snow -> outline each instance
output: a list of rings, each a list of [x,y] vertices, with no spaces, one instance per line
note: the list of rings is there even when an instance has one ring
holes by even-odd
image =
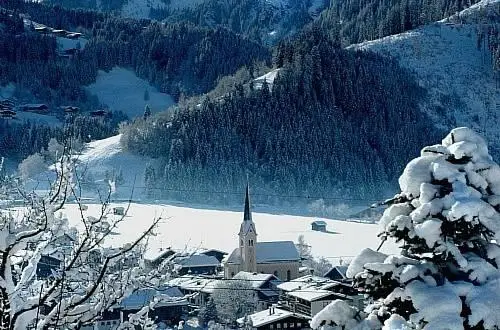
[[[105,193],[109,183],[105,181],[106,175],[114,173],[117,175],[121,173],[123,177],[123,183],[116,183],[116,190],[112,197],[117,198],[130,198],[133,190],[137,196],[143,192],[144,186],[144,171],[146,166],[151,160],[145,157],[140,157],[124,151],[120,144],[120,140],[121,134],[105,139],[88,143],[82,154],[75,156],[79,165],[80,171],[85,172],[84,179],[85,184],[83,184],[84,196],[96,196],[93,192],[94,186],[99,187]]]
[[[201,209],[163,204],[158,205],[132,203],[123,223],[114,231],[121,234],[112,236],[106,244],[113,246],[120,246],[131,241],[152,222],[153,218],[161,216],[164,218],[155,231],[156,235],[150,238],[148,251],[146,257],[152,256],[161,248],[213,248],[229,252],[238,246],[238,229],[242,219],[242,212]],[[367,246],[376,247],[379,243],[376,225],[331,220],[327,220],[336,230],[340,234],[334,235],[324,235],[310,229],[311,218],[298,216],[269,214],[254,212],[254,221],[259,229],[259,240],[273,241],[278,240],[289,240],[296,241],[299,235],[303,234],[305,239],[312,247],[313,255],[326,257],[334,263],[338,262],[340,256],[354,256]],[[66,204],[64,212],[75,226],[80,227],[78,206],[74,204]],[[85,215],[97,216],[100,209],[100,204],[89,204]],[[394,252],[398,250],[395,245],[386,243],[383,248],[388,252]],[[120,206],[126,207],[126,203],[112,203],[111,207]]]
[[[235,280],[239,279],[244,280],[251,281],[252,286],[255,290],[259,288],[269,280],[275,279],[275,276],[271,274],[255,273],[240,271],[232,278]]]
[[[357,274],[363,271],[364,265],[370,263],[383,262],[387,257],[387,255],[383,253],[375,251],[369,248],[365,248],[353,259],[348,268],[346,273],[347,277],[352,278]]]
[[[95,83],[87,86],[87,90],[92,94],[96,95],[101,103],[109,107],[110,111],[121,111],[131,118],[142,116],[144,112],[145,105],[149,103],[152,113],[160,112],[171,106],[174,102],[170,95],[160,92],[146,81],[137,77],[133,72],[125,68],[115,67],[109,72],[99,71],[97,78]],[[149,93],[149,100],[145,102],[144,97],[146,89]]]
[[[254,88],[257,89],[261,89],[264,82],[265,81],[268,85],[270,90],[272,90],[272,88],[274,81],[277,76],[280,70],[279,68],[271,71],[259,77],[254,79],[255,85],[254,83]]]
[[[428,90],[428,96],[421,109],[429,114],[435,124],[443,128],[448,129],[453,126],[469,126],[485,135],[490,141],[497,145],[500,140],[500,132],[497,128],[498,108],[500,101],[500,90],[497,86],[494,77],[488,49],[477,49],[477,31],[484,27],[479,18],[475,20],[469,20],[469,24],[447,24],[445,20],[407,32],[352,46],[353,49],[370,50],[388,56],[396,58],[400,64],[414,72],[420,85]],[[462,19],[475,13],[479,16],[479,8],[498,8],[499,0],[484,0],[459,14]]]
[[[265,325],[294,315],[292,312],[286,311],[278,308],[274,308],[274,313],[270,313],[267,309],[260,312],[255,313],[248,316],[251,320],[252,327],[260,327]],[[238,320],[238,322],[243,323],[243,318]]]
[[[317,290],[307,289],[307,291],[305,290],[300,290],[289,292],[288,295],[291,296],[310,302],[327,297],[333,295],[333,291],[323,290]]]

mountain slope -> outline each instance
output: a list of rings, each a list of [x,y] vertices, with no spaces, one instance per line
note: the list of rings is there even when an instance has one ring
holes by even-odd
[[[479,32],[488,29],[488,24],[495,24],[495,19],[488,15],[489,10],[498,10],[500,1],[481,1],[481,2],[448,19],[408,32],[351,46],[355,49],[371,51],[394,58],[404,67],[414,72],[420,85],[428,91],[421,106],[422,110],[430,116],[435,124],[445,129],[457,126],[469,126],[485,135],[494,146],[500,142],[500,132],[497,126],[500,108],[500,93],[499,82],[494,72],[489,49],[485,39],[478,39]],[[498,156],[498,147],[494,147],[496,153]]]

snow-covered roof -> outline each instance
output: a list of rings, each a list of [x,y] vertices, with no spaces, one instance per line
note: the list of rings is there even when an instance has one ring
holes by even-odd
[[[219,263],[218,259],[213,256],[209,256],[202,254],[195,254],[182,259],[177,261],[176,263],[177,263],[183,267],[198,267],[211,266],[215,267],[220,266],[220,261]]]
[[[301,289],[308,288],[317,288],[324,287],[325,285],[337,283],[335,281],[322,277],[310,275],[306,275],[296,279],[292,281],[282,283],[277,286],[281,290],[289,292]]]
[[[288,311],[277,308],[274,308],[274,312],[270,313],[268,309],[252,314],[248,316],[250,318],[253,329],[254,328],[260,327],[270,323],[284,319],[291,316],[296,315],[292,312]],[[238,319],[238,323],[243,324],[245,322],[244,318]]]
[[[274,280],[278,281],[278,278],[272,274],[254,273],[253,273],[241,271],[240,272],[236,274],[233,278],[234,279],[251,281],[253,289],[254,288],[255,289],[259,288],[267,282],[267,281]]]
[[[328,297],[329,296],[333,296],[336,294],[332,292],[327,290],[315,290],[311,288],[308,288],[304,290],[300,290],[289,292],[288,295],[301,299],[308,301],[313,301]]]
[[[171,279],[168,283],[168,285],[173,286],[177,286],[183,290],[195,292],[212,293],[216,285],[218,285],[220,281],[217,279],[198,276],[185,275],[177,278]]]
[[[256,245],[256,263],[269,263],[286,262],[299,261],[300,257],[295,245],[292,241],[277,241],[273,242],[258,242]],[[232,253],[228,259],[227,263],[234,264],[238,264],[241,262],[240,251],[237,247]]]
[[[168,306],[187,305],[188,303],[181,291],[176,287],[166,287],[157,289],[149,288],[141,289],[133,293],[124,299],[122,301],[119,305],[122,308],[128,310],[136,310],[140,309],[145,306],[149,305],[155,298],[161,300],[156,306],[160,307],[163,306]]]
[[[321,220],[316,220],[315,222],[314,220],[311,224],[319,225],[324,226],[326,226],[326,222]]]

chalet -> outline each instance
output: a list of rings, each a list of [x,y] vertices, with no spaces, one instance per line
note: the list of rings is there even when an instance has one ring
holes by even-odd
[[[65,113],[75,113],[79,111],[80,109],[79,107],[75,106],[65,106],[61,107]]]
[[[169,326],[177,324],[182,317],[187,314],[188,302],[180,290],[174,287],[162,287],[157,289],[149,288],[141,289],[133,293],[124,299],[111,310],[104,312],[100,320],[96,322],[95,326],[99,329],[116,329],[119,324],[128,319],[128,315],[136,313],[144,307],[148,306],[155,298],[160,300],[148,314],[151,319],[157,324],[162,324]]]
[[[268,309],[249,315],[246,317],[238,319],[238,322],[241,327],[255,329],[263,330],[300,329],[309,329],[309,323],[310,317],[289,311],[272,306]]]
[[[346,274],[348,266],[334,266],[327,272],[322,276],[324,277],[333,280],[343,282],[348,282],[351,280],[349,279],[348,279]]]
[[[14,107],[15,103],[13,100],[9,99],[5,99],[0,101],[0,106],[6,107],[10,109],[12,109]]]
[[[208,256],[212,256],[216,258],[219,262],[223,262],[222,261],[227,254],[227,252],[215,249],[207,249],[209,250],[200,251],[199,254],[207,255]]]
[[[53,35],[56,36],[63,37],[67,35],[69,33],[65,30],[59,29],[53,29],[52,32]]]
[[[66,38],[73,39],[78,39],[83,35],[80,33],[70,32],[66,34]]]
[[[48,112],[49,108],[46,104],[24,104],[18,107],[24,111],[29,112],[44,113]]]
[[[293,312],[303,314],[312,317],[315,315],[331,302],[338,299],[345,300],[357,307],[362,307],[363,303],[363,298],[353,289],[351,284],[339,282],[322,277],[307,275],[290,282],[280,283],[277,288],[282,289],[279,307]]]
[[[90,113],[92,117],[103,117],[107,115],[108,113],[107,111],[103,110],[94,110],[96,111],[91,111]]]
[[[327,226],[326,222],[325,221],[317,220],[311,223],[311,229],[314,231],[326,232],[327,230],[326,226]]]
[[[123,207],[114,207],[113,209],[113,213],[114,215],[118,215],[122,216],[125,215],[125,208]]]
[[[0,117],[3,118],[14,118],[16,116],[16,112],[11,110],[0,110]]]
[[[35,27],[35,31],[41,33],[48,33],[52,31],[52,29],[48,27],[44,26],[37,26],[39,27]]]
[[[240,272],[234,276],[233,279],[238,280],[249,281],[252,285],[252,287],[255,291],[255,297],[258,302],[257,307],[257,311],[263,310],[278,302],[279,298],[279,290],[277,286],[282,283],[277,277],[272,274],[254,273]]]
[[[219,279],[213,277],[185,275],[173,279],[168,282],[168,285],[174,287],[178,287],[183,294],[186,295],[188,300],[190,309],[196,309],[200,307],[204,307],[207,303],[211,295],[214,291],[216,286],[220,283]]]
[[[177,258],[174,261],[179,275],[192,274],[214,275],[218,273],[219,269],[221,268],[221,264],[219,260],[213,256],[210,256],[202,254],[195,254],[187,257]]]

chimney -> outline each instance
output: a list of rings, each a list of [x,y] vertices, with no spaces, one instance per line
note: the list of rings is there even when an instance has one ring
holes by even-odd
[[[272,315],[272,306],[270,306],[269,309],[269,315]]]

